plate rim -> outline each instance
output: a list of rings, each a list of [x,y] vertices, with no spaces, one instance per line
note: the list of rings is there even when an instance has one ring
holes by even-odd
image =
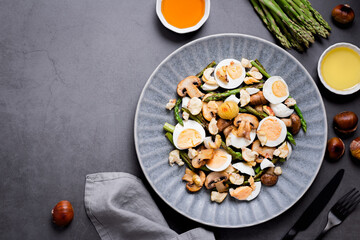
[[[134,120],[134,141],[137,158],[140,165],[142,171],[151,187],[156,193],[166,204],[179,213],[185,217],[201,224],[213,227],[222,228],[240,228],[254,226],[266,222],[275,218],[284,213],[294,206],[304,195],[309,189],[318,175],[320,169],[322,165],[324,159],[327,139],[328,133],[328,125],[327,120],[326,109],[322,97],[318,88],[314,80],[305,67],[292,55],[277,45],[267,40],[252,35],[236,33],[222,33],[218,34],[214,34],[202,37],[191,41],[183,45],[175,50],[166,57],[154,70],[147,80],[141,92],[136,108]],[[312,80],[311,83],[314,86],[316,94],[320,97],[320,103],[324,117],[325,130],[323,150],[321,159],[316,170],[316,174],[314,174],[308,185],[295,201],[289,206],[278,213],[262,220],[259,220],[253,223],[248,224],[232,225],[222,225],[211,223],[205,222],[187,215],[187,214],[171,205],[158,191],[150,180],[148,175],[144,169],[143,163],[140,161],[139,154],[137,132],[138,124],[137,126],[137,121],[139,113],[140,104],[144,96],[145,91],[150,83],[150,81],[159,69],[166,61],[179,52],[183,49],[198,42],[204,41],[211,38],[217,38],[220,37],[242,37],[254,39],[264,43],[269,44],[273,46],[287,55],[295,61],[305,72],[307,76]]]

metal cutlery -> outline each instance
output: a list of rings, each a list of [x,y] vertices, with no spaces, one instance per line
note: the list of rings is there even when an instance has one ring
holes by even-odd
[[[346,218],[348,216],[353,212],[357,205],[360,201],[360,195],[359,191],[354,188],[346,194],[341,198],[338,201],[331,209],[328,214],[328,220],[326,226],[319,236],[315,239],[317,240],[322,239],[325,234],[331,229],[336,226],[342,223]]]

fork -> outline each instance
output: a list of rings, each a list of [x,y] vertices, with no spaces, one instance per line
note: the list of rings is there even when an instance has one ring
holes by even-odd
[[[323,231],[319,234],[316,240],[318,240],[322,239],[329,230],[338,225],[342,223],[346,218],[355,209],[357,205],[360,201],[360,196],[359,191],[354,188],[353,189],[340,198],[330,210],[328,214],[328,220],[326,226]]]

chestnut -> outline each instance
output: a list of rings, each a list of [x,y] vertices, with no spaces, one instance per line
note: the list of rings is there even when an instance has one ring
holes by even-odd
[[[327,156],[328,156],[330,160],[336,160],[340,159],[343,155],[345,151],[345,146],[343,142],[340,138],[336,137],[334,137],[330,139],[327,144]]]
[[[337,5],[332,11],[332,16],[335,21],[340,24],[344,25],[348,25],[352,23],[355,17],[355,14],[352,8],[347,4],[339,4],[341,5]]]
[[[352,156],[357,159],[360,160],[360,137],[355,138],[351,143],[350,146],[350,151]]]
[[[335,115],[335,116],[333,120],[334,128],[339,132],[343,134],[349,134],[357,130],[358,118],[356,114],[353,112],[349,111],[345,111]]]
[[[69,224],[72,221],[74,214],[73,208],[70,202],[66,200],[63,200],[56,204],[52,211],[52,215],[53,223],[54,223],[58,226],[65,226]]]

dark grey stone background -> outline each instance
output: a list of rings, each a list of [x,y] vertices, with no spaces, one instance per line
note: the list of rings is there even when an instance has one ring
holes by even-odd
[[[185,35],[174,34],[162,26],[155,13],[155,1],[71,0],[0,0],[0,181],[0,239],[100,239],[85,213],[83,199],[86,174],[107,171],[122,171],[131,173],[143,179],[172,229],[180,233],[202,225],[192,221],[174,211],[157,197],[146,181],[139,166],[134,148],[133,124],[136,105],[143,86],[154,69],[165,57],[182,45],[197,38],[218,33],[241,33],[254,35],[271,41],[275,41],[255,13],[248,1],[212,0],[210,18],[199,31]],[[257,226],[240,229],[224,229],[205,227],[214,231],[218,239],[280,239],[293,224],[312,200],[339,168],[346,169],[345,176],[338,190],[326,208],[307,230],[299,234],[297,239],[313,239],[325,225],[327,211],[338,198],[352,187],[359,187],[360,166],[350,159],[348,148],[351,138],[344,140],[347,147],[345,156],[339,162],[331,163],[326,159],[314,183],[302,199],[289,210],[275,219]],[[359,93],[346,97],[332,95],[322,87],[317,76],[317,61],[323,50],[333,43],[346,41],[359,46],[360,38],[359,19],[348,29],[335,27],[330,18],[331,9],[342,1],[330,0],[313,0],[313,6],[320,11],[333,28],[330,38],[317,41],[305,54],[289,50],[305,67],[313,77],[323,95],[329,123],[329,137],[335,136],[331,124],[334,114],[344,110],[352,110],[360,116],[360,102]],[[75,217],[68,229],[60,230],[52,226],[50,211],[57,202],[64,199],[71,201],[75,210]],[[360,211],[360,207],[342,225],[330,232],[326,239],[355,239],[359,237]],[[349,1],[360,18],[360,1],[352,0]],[[359,136],[359,129],[354,136]]]

